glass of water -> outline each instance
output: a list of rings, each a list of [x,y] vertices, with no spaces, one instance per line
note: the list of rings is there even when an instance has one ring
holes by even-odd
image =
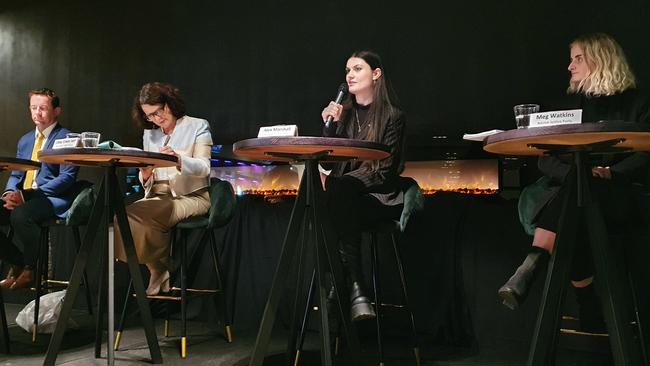
[[[516,123],[517,129],[523,128],[527,128],[530,123],[530,114],[539,112],[540,106],[536,104],[520,104],[513,107]]]
[[[82,143],[84,147],[89,148],[96,148],[99,143],[100,138],[101,134],[96,132],[82,132],[81,137]]]

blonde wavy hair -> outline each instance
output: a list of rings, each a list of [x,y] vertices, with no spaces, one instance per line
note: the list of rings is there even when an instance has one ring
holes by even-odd
[[[569,82],[568,93],[582,93],[588,96],[603,95],[612,95],[622,92],[627,89],[636,87],[635,77],[632,72],[629,66],[624,53],[621,47],[611,36],[601,33],[595,33],[581,36],[576,39],[570,44],[570,48],[574,46],[578,46],[582,49],[584,57],[589,69],[589,72],[586,78],[579,82]]]

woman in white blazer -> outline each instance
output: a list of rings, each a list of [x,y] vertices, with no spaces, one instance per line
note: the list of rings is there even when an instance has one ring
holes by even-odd
[[[128,206],[127,213],[139,261],[147,266],[151,274],[146,294],[151,295],[169,291],[169,278],[168,263],[170,243],[170,229],[180,221],[188,217],[207,213],[210,206],[209,192],[210,160],[212,140],[208,121],[185,115],[185,103],[177,88],[168,84],[153,82],[144,85],[134,100],[132,110],[132,119],[144,129],[143,138],[143,149],[178,156],[179,166],[166,168],[141,168],[139,174],[140,180],[145,190],[145,197]],[[116,232],[115,239],[116,258],[125,261],[126,257],[120,235]]]

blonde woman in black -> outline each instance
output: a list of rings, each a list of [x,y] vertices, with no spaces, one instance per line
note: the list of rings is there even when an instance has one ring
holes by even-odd
[[[597,122],[602,120],[650,123],[650,100],[636,88],[635,79],[620,45],[609,35],[599,33],[581,36],[570,44],[570,63],[568,67],[570,78],[568,90],[570,108],[578,108],[583,110],[583,122]],[[550,181],[551,189],[537,204],[532,216],[536,226],[531,250],[522,264],[498,292],[503,304],[512,309],[517,308],[526,296],[530,285],[541,268],[545,267],[554,248],[557,229],[564,193],[563,184],[571,168],[571,161],[566,157],[547,156],[538,159],[538,167]],[[650,156],[646,151],[629,154],[606,154],[597,156],[591,160],[592,190],[603,208],[604,217],[610,231],[623,230],[635,224],[641,214],[637,206],[638,200],[633,194],[632,182],[643,184],[649,181]],[[578,235],[571,273],[573,286],[578,300],[581,330],[596,332],[605,331],[605,326],[599,301],[594,288],[593,265],[586,233]]]

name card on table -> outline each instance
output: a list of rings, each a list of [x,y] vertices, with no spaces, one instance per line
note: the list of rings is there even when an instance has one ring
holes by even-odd
[[[82,142],[81,144],[81,139],[77,137],[72,137],[74,138],[64,138],[55,140],[54,145],[53,143],[52,149],[71,148],[79,147],[83,147]]]
[[[530,114],[530,121],[529,128],[534,127],[543,127],[568,124],[580,124],[582,121],[582,109],[576,109],[574,110],[566,110],[545,112]]]
[[[264,126],[260,128],[257,137],[281,137],[294,136],[298,136],[298,129],[297,125],[276,125],[274,126]]]

